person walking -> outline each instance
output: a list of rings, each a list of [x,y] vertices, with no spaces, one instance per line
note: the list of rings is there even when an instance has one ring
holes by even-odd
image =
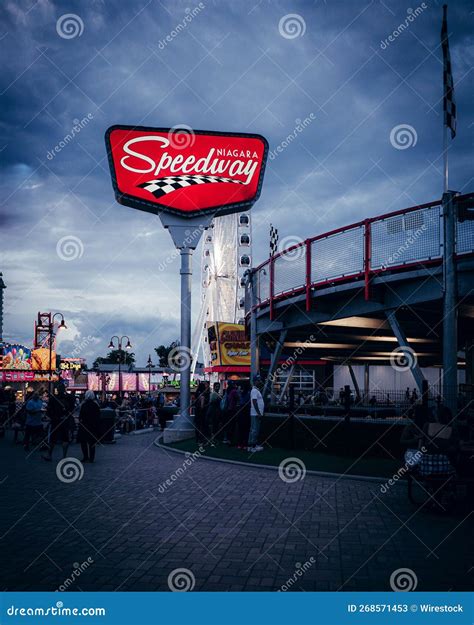
[[[54,448],[57,443],[62,443],[62,448],[63,458],[66,458],[69,445],[71,441],[71,432],[74,428],[74,420],[73,416],[68,410],[68,402],[63,384],[58,384],[56,390],[56,394],[50,394],[47,409],[47,415],[50,421],[48,439],[48,449],[47,454],[41,457],[47,461],[52,461],[52,457]]]
[[[264,400],[261,391],[263,385],[260,377],[256,376],[250,395],[250,400],[251,404],[250,409],[250,415],[251,423],[248,444],[248,451],[253,452],[263,451],[263,448],[258,442],[260,432],[261,422],[264,412]]]
[[[80,443],[83,455],[82,462],[94,463],[95,457],[96,445],[100,436],[100,407],[96,400],[93,390],[88,390],[85,394],[84,400],[80,407],[79,418],[78,443]]]
[[[39,389],[39,391],[31,393],[25,404],[26,411],[25,430],[23,444],[25,451],[29,451],[30,440],[35,445],[37,440],[43,435],[43,426],[42,422],[43,412],[43,402],[41,398],[43,391]]]

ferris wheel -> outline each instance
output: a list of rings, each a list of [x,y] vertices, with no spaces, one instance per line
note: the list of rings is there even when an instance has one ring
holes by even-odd
[[[192,344],[193,361],[192,372],[194,371],[200,349],[202,349],[205,367],[210,366],[210,357],[205,329],[207,322],[213,322],[244,323],[244,308],[245,280],[244,275],[251,265],[251,221],[249,213],[239,213],[215,218],[204,235],[201,260],[201,306],[195,328]]]

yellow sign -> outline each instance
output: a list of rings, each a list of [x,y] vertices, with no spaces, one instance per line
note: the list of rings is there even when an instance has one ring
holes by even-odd
[[[244,325],[221,322],[207,323],[208,340],[211,357],[211,366],[250,366],[250,342],[247,338]]]
[[[41,348],[34,349],[31,354],[32,368],[34,370],[44,371],[55,370],[56,368],[56,355],[55,351],[50,352],[48,348],[39,347]]]

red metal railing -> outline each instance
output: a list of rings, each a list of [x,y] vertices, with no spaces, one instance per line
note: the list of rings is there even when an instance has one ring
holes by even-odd
[[[312,237],[278,253],[257,267],[257,307],[270,306],[270,318],[274,319],[274,302],[299,294],[305,294],[306,310],[310,310],[313,301],[310,291],[332,284],[360,280],[366,299],[370,299],[370,283],[374,276],[386,271],[400,271],[409,267],[441,263],[443,249],[442,212],[441,201],[435,201],[371,218]],[[457,222],[457,255],[474,252],[474,225],[472,221]]]

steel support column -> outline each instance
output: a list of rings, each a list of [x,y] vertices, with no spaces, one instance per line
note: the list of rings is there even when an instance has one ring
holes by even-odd
[[[400,347],[406,355],[407,362],[416,384],[421,395],[423,391],[423,383],[425,379],[417,360],[416,354],[408,344],[406,336],[397,319],[395,311],[387,311],[386,314],[387,319],[396,338]]]
[[[457,408],[457,293],[455,255],[456,219],[454,201],[455,193],[447,191],[442,198],[444,234],[443,265],[443,282],[444,288],[443,311],[443,391],[444,403],[455,415]]]
[[[352,366],[351,364],[348,364],[349,371],[353,385],[355,390],[357,401],[360,402],[361,398],[359,385]]]
[[[287,390],[293,376],[294,368],[295,368],[295,364],[293,363],[288,373],[287,379],[286,379],[278,399],[279,402],[281,402]]]
[[[364,401],[368,401],[369,397],[370,377],[370,365],[366,362],[364,365]]]
[[[287,330],[285,329],[280,332],[271,359],[270,366],[263,390],[263,395],[264,399],[266,398],[273,382],[273,378],[276,370],[278,366],[278,364],[287,334]]]

